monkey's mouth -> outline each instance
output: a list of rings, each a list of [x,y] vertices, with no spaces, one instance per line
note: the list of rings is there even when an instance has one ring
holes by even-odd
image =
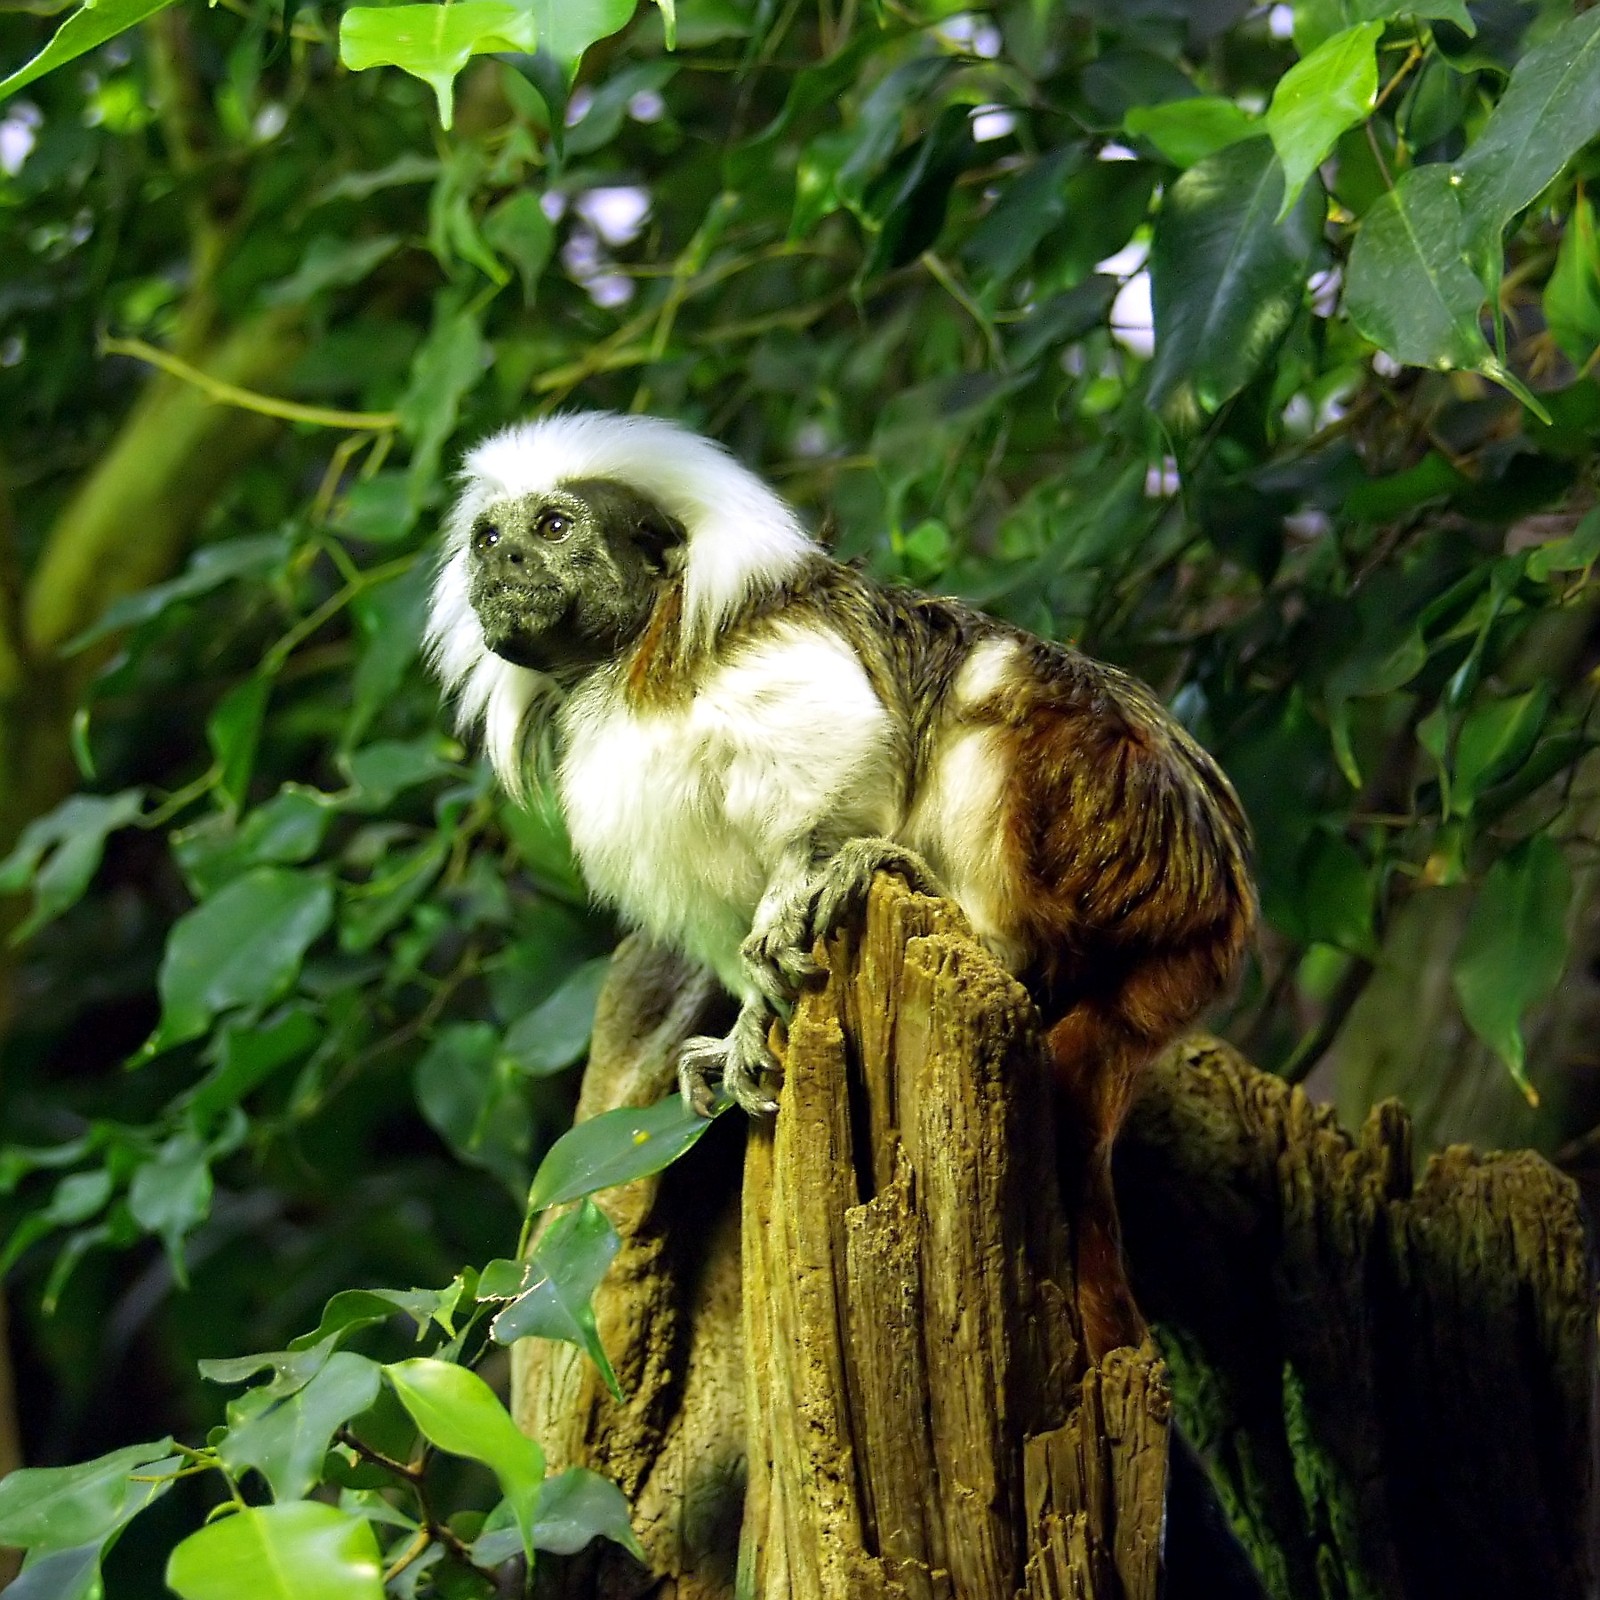
[[[475,586],[470,600],[479,621],[487,648],[494,654],[518,666],[550,674],[571,663],[571,641],[567,638],[573,603],[554,586],[515,585],[502,582]]]

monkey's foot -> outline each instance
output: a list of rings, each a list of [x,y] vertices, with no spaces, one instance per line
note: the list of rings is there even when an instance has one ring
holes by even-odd
[[[717,1080],[741,1107],[753,1117],[774,1114],[779,1107],[762,1086],[766,1072],[778,1073],[779,1064],[766,1043],[767,1013],[764,1005],[745,1003],[727,1037],[698,1036],[687,1039],[679,1051],[678,1068],[680,1090],[687,1107],[698,1115],[709,1118],[716,1110],[716,1095],[713,1085]]]
[[[828,937],[848,921],[860,918],[874,877],[880,871],[887,871],[901,878],[915,892],[939,897],[947,892],[921,855],[883,838],[858,838],[846,842],[823,866],[809,887],[808,944]]]
[[[740,956],[748,976],[774,1006],[785,1004],[797,995],[804,981],[821,970],[811,952],[811,899],[804,893],[786,901],[773,914],[763,917],[741,945]]]

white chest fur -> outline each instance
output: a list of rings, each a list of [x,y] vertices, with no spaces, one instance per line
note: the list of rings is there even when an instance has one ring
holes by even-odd
[[[687,705],[638,711],[625,704],[615,676],[600,674],[578,689],[561,714],[560,794],[576,854],[593,891],[654,937],[713,967],[731,988],[739,988],[737,951],[763,893],[784,856],[815,837],[823,849],[853,835],[894,833],[902,803],[903,777],[895,769],[888,714],[846,641],[825,629],[780,623],[737,647],[707,672]]]

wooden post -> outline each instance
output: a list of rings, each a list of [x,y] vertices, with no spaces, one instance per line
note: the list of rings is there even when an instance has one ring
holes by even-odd
[[[1572,1185],[1535,1157],[1448,1153],[1412,1184],[1408,1124],[1391,1106],[1354,1140],[1304,1097],[1206,1040],[1178,1048],[1153,1069],[1119,1153],[1118,1179],[1137,1293],[1175,1367],[1173,1382],[1152,1346],[1087,1368],[1080,1347],[1050,1108],[1028,996],[972,942],[956,910],[880,878],[862,931],[829,946],[827,980],[803,996],[789,1027],[782,1109],[773,1126],[750,1128],[731,1113],[666,1174],[600,1196],[624,1243],[596,1301],[601,1333],[629,1398],[617,1405],[573,1348],[529,1339],[513,1349],[513,1409],[559,1467],[588,1464],[627,1492],[651,1570],[606,1545],[541,1568],[541,1594],[604,1600],[1155,1600],[1165,1530],[1171,1595],[1237,1594],[1179,1535],[1195,1518],[1166,1503],[1171,1400],[1274,1600],[1329,1596],[1586,1596],[1591,1592],[1593,1277]],[[675,960],[635,940],[621,948],[602,1004],[579,1116],[672,1093],[675,1043],[727,1019]]]

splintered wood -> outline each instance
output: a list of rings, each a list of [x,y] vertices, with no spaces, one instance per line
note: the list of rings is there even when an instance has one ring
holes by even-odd
[[[1010,1600],[1154,1598],[1157,1587],[1169,1406],[1164,1369],[1151,1351],[1122,1351],[1086,1375],[1074,1309],[1069,1225],[1059,1206],[1050,1096],[1028,995],[975,945],[952,908],[880,878],[859,947],[842,938],[829,949],[829,983],[803,997],[790,1026],[782,1112],[771,1129],[751,1132],[742,1204],[749,1480],[741,1556],[744,1591],[765,1600]]]

